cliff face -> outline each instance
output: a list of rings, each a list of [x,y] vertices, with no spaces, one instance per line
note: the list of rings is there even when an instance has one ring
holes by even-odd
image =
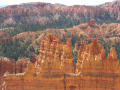
[[[25,70],[27,66],[27,65],[31,63],[29,58],[22,58],[17,60],[15,69],[16,69],[15,73],[21,73],[25,72]]]
[[[93,40],[91,45],[86,45],[82,50],[82,47],[79,51],[78,59],[77,63],[77,67],[76,72],[79,73],[100,73],[98,72],[103,73],[108,73],[110,74],[115,73],[119,73],[119,69],[116,68],[120,68],[119,66],[117,66],[119,63],[118,58],[116,52],[117,51],[113,48],[111,48],[110,53],[109,52],[107,59],[106,56],[106,52],[102,46],[103,45],[99,44],[97,40]]]
[[[20,59],[16,62],[8,58],[2,57],[0,57],[0,87],[3,79],[3,75],[10,74],[21,73],[25,72],[25,70],[28,64],[30,64],[30,59],[26,58],[22,58]],[[0,89],[1,90],[1,87]]]
[[[79,90],[79,89],[84,90],[96,90],[94,89],[101,90],[111,90],[113,89],[118,90],[120,87],[119,82],[120,84],[120,68],[119,61],[117,57],[115,49],[113,47],[109,52],[107,59],[105,55],[106,53],[103,47],[98,41],[97,39],[93,40],[91,44],[88,44],[84,43],[84,46],[79,49],[77,64],[74,64],[73,61],[72,50],[71,41],[69,40],[65,43],[61,42],[60,38],[56,39],[55,39],[54,35],[47,35],[45,39],[41,42],[40,47],[40,53],[36,60],[35,64],[29,64],[25,71],[25,73],[13,74],[6,74],[6,76],[4,76],[4,79],[5,83],[1,85],[2,89],[16,90],[23,90],[21,89],[30,90],[40,90],[38,89],[47,90],[70,90],[74,89]],[[76,68],[73,67],[75,66]]]
[[[4,8],[0,8],[0,24],[2,25],[6,25],[10,24],[15,25],[17,24],[22,25],[26,24],[27,25],[36,25],[34,24],[43,25],[54,25],[61,24],[61,28],[63,24],[66,27],[71,25],[75,25],[78,24],[83,23],[89,20],[94,19],[98,22],[103,23],[103,22],[110,23],[114,20],[116,22],[120,20],[119,7],[119,1],[116,1],[114,2],[99,6],[81,6],[77,5],[71,6],[60,5],[47,3],[31,3],[19,5],[16,5],[8,6]]]
[[[39,69],[41,70],[40,68],[41,66],[46,67],[48,67],[49,66],[49,63],[53,62],[54,64],[54,61],[58,61],[57,62],[55,66],[55,70],[57,68],[57,64],[59,65],[60,63],[60,67],[63,68],[62,72],[70,72],[68,73],[72,72],[70,73],[74,72],[73,58],[72,51],[72,46],[70,41],[68,40],[66,44],[65,44],[62,42],[61,41],[58,37],[58,39],[55,39],[54,35],[48,35],[45,40],[42,41],[40,45],[40,55],[39,55],[37,60],[35,64],[36,66],[37,68],[38,66],[38,73],[40,72]],[[45,70],[42,70],[42,72],[45,72]],[[45,62],[46,66],[44,64]],[[58,72],[60,71],[59,69]],[[46,64],[47,62],[48,64]],[[45,69],[44,67],[43,69]]]
[[[120,18],[120,1],[118,0],[114,1],[114,2],[103,5],[102,8],[106,9],[110,14],[111,18],[114,20],[118,20],[119,22]]]
[[[15,73],[15,65],[14,61],[4,57],[0,57],[0,90],[1,90],[1,87],[3,76],[6,72],[6,74],[11,73],[11,74]]]
[[[3,74],[4,76],[4,73],[15,73],[15,65],[14,61],[7,58],[1,57],[0,60],[0,78]]]

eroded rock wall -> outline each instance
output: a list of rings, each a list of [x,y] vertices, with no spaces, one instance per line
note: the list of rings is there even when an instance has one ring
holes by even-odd
[[[79,50],[78,56],[78,60],[77,62],[75,71],[72,69],[74,68],[72,52],[72,48],[70,40],[67,41],[67,43],[62,43],[59,39],[57,40],[53,37],[55,36],[48,35],[45,40],[41,43],[40,50],[40,54],[37,58],[35,64],[29,64],[25,70],[25,73],[13,74],[6,74],[6,76],[4,76],[4,85],[2,85],[2,89],[5,90],[54,90],[119,90],[120,86],[119,84],[120,82],[120,64],[116,54],[115,48],[111,48],[110,52],[106,58],[106,53],[103,47],[98,41],[97,39],[93,40],[91,44],[87,45],[83,45],[85,46]]]

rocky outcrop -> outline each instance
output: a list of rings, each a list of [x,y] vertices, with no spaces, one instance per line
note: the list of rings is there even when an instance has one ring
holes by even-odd
[[[72,50],[72,46],[70,41],[69,39],[65,45],[63,42],[62,43],[60,39],[55,39],[54,35],[48,35],[45,40],[42,41],[40,45],[40,55],[39,55],[35,65],[36,65],[37,68],[38,66],[38,70],[40,66],[43,65],[44,65],[44,63],[51,61],[51,60],[61,62],[61,66],[62,64],[64,68],[64,72],[70,72],[68,73],[73,72],[74,72],[73,59]]]
[[[25,72],[26,67],[27,69],[28,64],[30,64],[31,63],[29,58],[21,58],[19,59],[18,59],[15,66],[16,66],[15,69],[16,70],[15,73],[21,73]]]
[[[120,18],[120,11],[119,13],[120,9],[120,1],[118,0],[113,1],[112,3],[108,3],[100,7],[106,9],[109,13],[109,14],[113,20],[118,20],[119,22]]]
[[[79,73],[112,73],[110,74],[115,73],[119,73],[120,67],[118,66],[119,62],[116,52],[117,51],[113,48],[111,48],[110,53],[109,52],[107,59],[106,57],[106,53],[104,49],[101,44],[99,44],[97,40],[93,40],[91,45],[86,45],[84,49],[81,48],[79,51],[78,59],[77,63],[77,67],[76,72]]]
[[[51,25],[53,26],[58,24],[62,24],[61,26],[59,25],[57,26],[62,27],[67,27],[71,25],[74,25],[86,22],[87,21],[93,19],[95,19],[97,22],[102,23],[107,22],[105,23],[110,23],[114,20],[116,22],[120,20],[120,16],[119,11],[120,13],[119,5],[120,7],[120,3],[119,1],[115,1],[113,2],[97,6],[79,6],[81,5],[68,6],[55,4],[45,3],[36,2],[38,3],[29,3],[25,4],[17,5],[8,6],[4,8],[0,8],[0,24],[2,25],[6,25],[10,24],[15,25],[15,24],[24,25],[24,24],[29,25],[37,25],[35,24],[44,25]],[[51,18],[48,16],[51,15]]]
[[[0,76],[4,75],[4,73],[15,73],[15,62],[12,60],[4,57],[0,57]]]
[[[29,64],[25,71],[25,73],[13,74],[6,74],[4,77],[4,81],[5,83],[1,85],[2,89],[16,90],[23,90],[21,89],[30,90],[40,90],[38,89],[47,90],[75,90],[73,89],[80,90],[96,90],[94,89],[101,90],[113,90],[111,89],[119,90],[120,86],[119,84],[120,82],[120,64],[116,54],[115,48],[111,48],[110,52],[106,58],[106,53],[103,47],[98,41],[97,39],[93,40],[91,44],[84,44],[84,46],[79,49],[77,64],[73,64],[72,48],[70,38],[66,43],[62,43],[60,39],[55,39],[54,35],[47,35],[47,37],[41,42],[40,47],[40,54],[37,58],[35,64]],[[75,67],[73,71],[73,65],[77,66]]]
[[[11,73],[9,74],[17,73],[21,73],[25,72],[26,66],[27,68],[27,65],[31,63],[29,58],[22,58],[17,60],[19,61],[15,62],[14,60],[4,57],[0,57],[0,77],[1,77],[6,73]]]
[[[12,74],[21,73],[25,72],[26,68],[28,65],[29,64],[31,63],[29,58],[23,58],[19,59],[16,63],[14,60],[4,57],[0,57],[0,90],[1,90],[1,86],[3,82],[4,85],[3,78],[3,76],[8,74]]]
[[[14,61],[5,57],[0,57],[0,90],[1,90],[1,86],[3,82],[2,83],[3,79],[2,81],[3,77],[3,76],[6,72],[6,74],[11,73],[11,74],[15,73],[15,65]]]

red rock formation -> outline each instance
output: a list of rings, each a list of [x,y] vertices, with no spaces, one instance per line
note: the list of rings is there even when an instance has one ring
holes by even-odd
[[[22,21],[22,17],[24,17],[24,20],[27,22],[25,23],[30,25],[32,22],[33,26],[35,24],[40,24],[44,25],[48,24],[52,24],[56,23],[61,22],[61,17],[64,19],[68,19],[67,15],[72,17],[70,18],[75,20],[83,23],[83,22],[88,20],[89,19],[97,19],[95,20],[100,21],[104,20],[104,22],[108,22],[114,20],[118,21],[120,19],[120,15],[119,10],[120,12],[119,5],[120,2],[116,1],[117,2],[114,2],[99,6],[81,6],[77,5],[71,6],[67,6],[55,4],[43,3],[31,3],[19,5],[14,5],[3,8],[0,9],[0,14],[1,20],[0,24],[25,24]],[[94,20],[93,22],[89,23],[90,25],[94,24]],[[17,15],[21,15],[20,16],[18,21]],[[33,14],[37,16],[39,17],[34,17],[32,16]],[[52,18],[49,18],[50,13],[52,16]],[[5,16],[8,18],[3,18]],[[66,17],[62,17],[63,15]],[[28,16],[29,18],[29,19],[27,18]],[[68,23],[64,23],[67,24],[69,24]],[[72,22],[68,22],[70,23]]]
[[[0,57],[0,78],[4,73],[8,72],[6,73],[14,73],[15,71],[15,64],[13,60],[3,57]]]
[[[99,44],[97,40],[98,39],[94,40],[93,40],[91,45],[90,48],[90,52],[92,55],[96,55],[100,53],[102,48],[102,45]]]
[[[72,47],[70,39],[69,41],[68,39],[67,44],[63,44],[60,40],[61,39],[56,39],[56,41],[53,35],[48,35],[45,40],[42,41],[40,45],[40,55],[38,56],[38,60],[36,62],[36,67],[38,67],[42,64],[47,60],[50,61],[48,60],[52,61],[51,60],[57,61],[61,61],[61,63],[64,67],[64,69],[65,67],[64,72],[69,72],[67,73],[74,72],[73,60],[72,51]]]
[[[29,58],[20,58],[22,59],[18,59],[16,63],[16,69],[15,67],[16,71],[14,72],[18,73],[22,73],[26,71],[25,70],[27,66],[27,65],[31,63]]]
[[[25,72],[25,70],[28,64],[30,64],[30,60],[28,58],[24,58],[20,59],[15,63],[16,62],[12,60],[4,57],[0,57],[0,88],[3,82],[4,85],[3,76],[3,75],[10,74],[20,73]],[[0,89],[1,90],[1,87]]]
[[[120,20],[120,16],[119,9],[120,11],[119,5],[120,7],[120,1],[118,0],[116,0],[111,3],[106,4],[100,7],[102,8],[106,8],[104,9],[108,10],[108,12],[110,15],[112,19],[116,20]]]
[[[108,60],[118,60],[117,54],[115,48],[111,48],[110,53],[108,55]]]
[[[47,90],[107,90],[105,89],[110,90],[116,89],[114,90],[119,90],[120,86],[119,84],[120,82],[120,67],[119,62],[117,58],[116,53],[114,48],[112,48],[108,56],[108,59],[106,59],[105,54],[106,53],[103,47],[98,42],[98,40],[94,40],[93,39],[92,44],[87,45],[86,44],[84,48],[80,48],[78,55],[78,59],[76,67],[76,74],[73,70],[73,63],[72,48],[70,40],[68,40],[66,44],[61,42],[58,40],[54,40],[51,35],[48,35],[46,39],[47,40],[45,40],[41,42],[40,51],[40,55],[39,55],[35,64],[29,64],[25,71],[27,73],[15,74],[17,75],[11,74],[7,74],[4,77],[5,84],[1,86],[3,90],[5,89],[14,90],[23,90],[21,89],[30,90],[40,90],[38,89]]]
[[[1,90],[1,87],[3,76],[5,73],[15,73],[15,64],[13,60],[3,57],[0,57],[0,90]]]
[[[106,53],[103,47],[99,44],[97,40],[93,40],[92,44],[88,46],[85,46],[87,47],[83,50],[80,50],[79,53],[78,57],[77,66],[76,72],[79,73],[97,73],[101,72],[106,73],[118,73],[119,69],[118,70],[115,68],[119,68],[119,66],[117,66],[119,62],[117,57],[116,52],[114,48],[112,48],[108,56],[108,59],[106,59]],[[116,65],[115,67],[113,66]]]
[[[74,65],[73,60],[72,49],[71,40],[67,40],[67,42],[65,46],[63,46],[63,53],[62,57],[61,55],[64,66],[64,70],[66,70],[63,72],[69,73],[73,73],[74,71]]]

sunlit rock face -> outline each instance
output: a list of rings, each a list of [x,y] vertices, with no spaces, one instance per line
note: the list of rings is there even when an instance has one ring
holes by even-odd
[[[23,60],[18,60],[18,63],[24,65],[22,61],[25,61],[28,65],[24,71],[24,73],[12,74],[6,74],[4,77],[3,83],[1,85],[1,89],[4,90],[54,90],[114,90],[119,90],[120,86],[119,84],[120,82],[120,65],[114,48],[111,48],[110,52],[106,58],[106,53],[103,47],[98,41],[97,39],[93,40],[91,44],[86,44],[82,47],[80,47],[78,54],[78,56],[77,64],[73,64],[73,56],[72,54],[73,52],[70,38],[66,43],[62,43],[60,39],[55,39],[54,35],[47,35],[45,39],[41,42],[40,47],[40,53],[36,59],[35,63],[28,63],[27,61]]]
[[[0,76],[2,76],[6,73],[12,74],[15,73],[20,73],[25,72],[25,70],[28,64],[31,63],[29,58],[21,58],[17,60],[19,61],[15,62],[14,60],[4,57],[0,57]]]
[[[27,66],[27,65],[31,63],[29,58],[22,58],[18,59],[18,60],[15,65],[15,73],[21,73],[25,72],[25,70]]]
[[[55,39],[54,35],[48,35],[45,40],[42,41],[40,45],[40,56],[39,54],[38,59],[35,64],[38,69],[40,69],[39,67],[43,64],[44,64],[45,61],[54,61],[58,62],[57,61],[61,63],[61,67],[65,68],[64,69],[64,72],[73,73],[74,71],[73,58],[72,51],[72,47],[70,39],[69,41],[68,39],[67,43],[65,43],[61,42],[59,38],[57,39]]]
[[[99,44],[97,40],[93,40],[91,44],[90,45],[86,45],[84,48],[79,50],[78,60],[77,63],[77,67],[76,72],[79,73],[100,73],[98,72],[107,73],[118,73],[119,71],[119,60],[118,60],[116,52],[114,48],[111,48],[110,53],[109,52],[107,59],[106,57],[106,53],[104,49],[101,44]]]
[[[19,59],[16,63],[14,60],[4,57],[0,57],[0,88],[1,88],[1,86],[3,82],[3,76],[5,75],[6,76],[8,74],[12,74],[21,73],[25,72],[25,70],[28,64],[30,64],[30,59],[26,58],[23,58]],[[0,90],[1,90],[1,89],[0,89]]]
[[[0,90],[1,90],[1,87],[3,76],[5,73],[15,73],[15,65],[14,61],[5,57],[0,57]]]
[[[14,73],[15,71],[15,65],[14,61],[5,57],[0,57],[0,76],[1,76],[5,73]]]

